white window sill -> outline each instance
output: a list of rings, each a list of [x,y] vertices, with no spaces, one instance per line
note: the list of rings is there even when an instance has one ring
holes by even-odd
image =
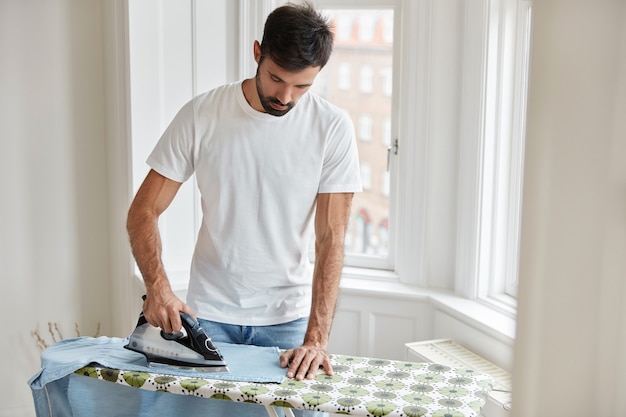
[[[467,299],[456,295],[448,291],[426,289],[401,283],[393,279],[393,273],[377,271],[372,275],[370,270],[363,276],[358,276],[355,270],[346,270],[341,283],[341,290],[348,294],[361,294],[370,296],[380,294],[386,297],[394,297],[404,300],[408,299],[426,301],[436,308],[441,310],[461,321],[508,345],[513,346],[515,335],[515,319],[512,315],[490,306],[478,300]]]

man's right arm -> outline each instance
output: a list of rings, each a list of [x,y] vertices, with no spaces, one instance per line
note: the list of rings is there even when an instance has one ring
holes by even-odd
[[[173,293],[161,259],[162,245],[158,225],[159,216],[164,212],[173,200],[181,184],[165,177],[151,169],[135,196],[128,213],[127,227],[132,251],[146,286],[146,299],[143,306],[144,315],[150,324],[162,328],[165,332],[179,331],[181,326],[180,311],[193,315],[188,306]]]

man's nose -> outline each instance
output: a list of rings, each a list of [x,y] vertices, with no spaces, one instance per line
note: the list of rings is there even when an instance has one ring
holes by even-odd
[[[292,101],[292,89],[290,86],[286,86],[282,88],[281,88],[276,96],[277,99],[284,105],[286,105]]]

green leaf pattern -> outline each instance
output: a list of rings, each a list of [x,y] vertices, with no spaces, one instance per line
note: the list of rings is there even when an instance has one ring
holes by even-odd
[[[106,368],[104,368],[100,370],[102,378],[103,379],[110,382],[117,382],[117,381],[119,374],[119,370],[112,369]]]
[[[141,388],[150,377],[150,374],[143,372],[129,372],[123,374],[123,378],[126,383],[131,386],[137,388]]]

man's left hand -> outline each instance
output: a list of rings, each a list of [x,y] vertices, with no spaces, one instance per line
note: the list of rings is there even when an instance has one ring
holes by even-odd
[[[295,378],[296,380],[311,379],[315,378],[317,371],[321,366],[327,375],[333,375],[333,371],[330,362],[330,357],[328,353],[325,349],[318,347],[305,344],[299,347],[285,351],[280,358],[280,364],[282,368],[289,367],[287,374],[287,378]]]

